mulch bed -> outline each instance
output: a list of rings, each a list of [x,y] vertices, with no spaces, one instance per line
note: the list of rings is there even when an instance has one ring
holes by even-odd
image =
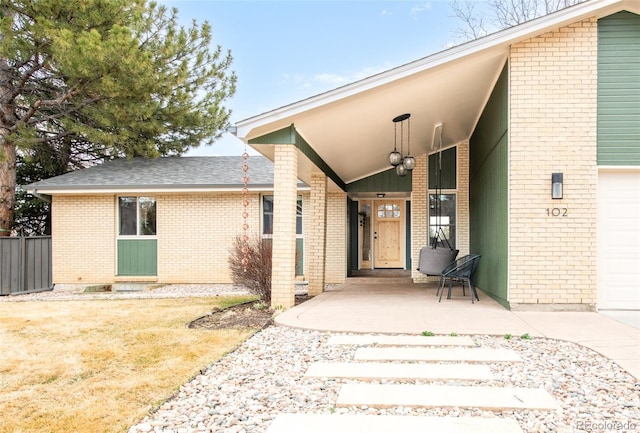
[[[253,301],[248,303],[239,304],[234,306],[223,309],[215,309],[209,314],[195,320],[188,325],[189,328],[200,329],[226,329],[249,328],[265,328],[273,323],[273,310],[266,308],[255,308],[260,302]],[[311,298],[307,295],[297,295],[295,299],[295,306]]]

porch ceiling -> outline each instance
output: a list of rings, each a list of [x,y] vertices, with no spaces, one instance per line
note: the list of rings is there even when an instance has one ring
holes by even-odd
[[[394,145],[394,126],[392,119],[400,114],[411,113],[410,143],[412,155],[416,156],[429,152],[433,147],[435,125],[443,123],[442,142],[444,147],[458,143],[469,138],[506,60],[507,53],[504,49],[463,61],[446,63],[434,68],[418,72],[348,96],[330,103],[283,117],[251,132],[248,140],[293,124],[298,132],[346,184],[390,168],[387,157]],[[303,164],[299,169],[299,176],[304,181],[313,165]],[[272,159],[272,149],[257,144],[256,149]],[[406,155],[407,149],[405,136],[404,151]],[[398,151],[400,146],[398,135]]]

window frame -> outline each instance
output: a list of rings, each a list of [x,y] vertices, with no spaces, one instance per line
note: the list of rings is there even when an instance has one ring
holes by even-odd
[[[274,194],[262,194],[260,201],[261,218],[260,221],[260,234],[262,239],[273,239],[273,208],[271,212],[271,233],[265,233],[265,200],[267,197],[271,197],[271,203],[274,207]],[[298,194],[297,196],[296,223],[296,239],[304,239],[304,203],[302,195]]]
[[[116,234],[118,239],[157,239],[158,234],[157,219],[158,212],[157,211],[157,205],[158,203],[157,196],[153,195],[134,194],[128,194],[126,195],[120,195],[116,196]],[[121,198],[135,198],[136,206],[136,213],[135,211],[136,218],[135,222],[136,234],[121,234],[121,221],[122,223],[121,214]],[[140,229],[141,215],[142,215],[140,201],[141,198],[148,199],[153,199],[153,204],[155,208],[155,223],[154,234],[143,234]]]
[[[447,188],[438,187],[436,184],[435,188],[431,188],[430,182],[432,178],[430,173],[428,173],[427,180],[427,194],[428,198],[427,209],[427,217],[428,225],[427,229],[429,242],[431,245],[432,239],[431,230],[432,226],[431,221],[431,197],[449,195],[453,195],[453,203],[455,207],[454,212],[454,224],[440,224],[440,227],[448,227],[451,234],[451,227],[454,233],[453,238],[446,238],[452,247],[456,248],[458,241],[458,228],[459,211],[458,194],[459,182],[458,174],[459,160],[458,162],[459,152],[456,144],[440,150],[443,155],[443,163],[447,164],[450,169],[452,165],[455,170],[455,175],[447,181],[443,179],[443,183],[448,183]],[[427,155],[428,166],[431,167],[431,157],[436,155],[440,152],[433,152]],[[449,187],[452,181],[454,188]],[[433,164],[438,163],[434,160]],[[444,161],[447,159],[448,163]]]

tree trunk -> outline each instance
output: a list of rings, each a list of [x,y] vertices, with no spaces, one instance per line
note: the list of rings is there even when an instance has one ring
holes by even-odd
[[[15,193],[16,185],[16,147],[11,141],[7,139],[6,129],[0,126],[0,139],[2,154],[0,157],[0,236],[9,236],[14,222]]]
[[[11,101],[7,100],[7,95],[11,94],[11,82],[9,68],[6,59],[0,58],[0,168],[0,236],[9,236],[14,222],[14,215],[16,184],[17,181],[16,176],[16,156],[17,150],[15,145],[10,138],[10,131],[15,121],[15,117]]]

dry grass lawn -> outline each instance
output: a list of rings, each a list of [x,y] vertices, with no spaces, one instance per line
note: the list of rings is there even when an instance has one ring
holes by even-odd
[[[246,340],[257,329],[227,330],[187,329],[187,323],[207,313],[215,306],[222,307],[242,302],[249,298],[203,298],[26,302],[0,302],[0,432],[124,432],[201,370]]]

